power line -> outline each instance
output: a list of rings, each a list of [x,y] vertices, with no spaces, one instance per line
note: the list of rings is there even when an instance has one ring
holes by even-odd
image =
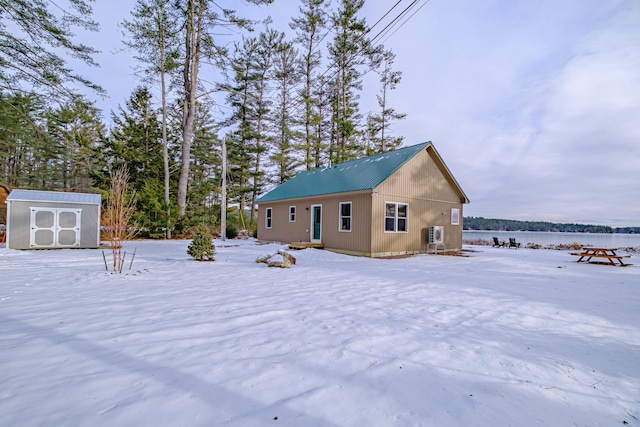
[[[384,39],[381,43],[384,43],[409,21],[412,17],[422,9],[430,0],[426,0],[424,4],[423,4],[412,14],[396,29]]]
[[[418,4],[422,0],[413,0],[411,4],[410,4],[403,10],[384,28],[373,38],[371,40],[373,41],[386,31],[394,27],[402,17],[407,14],[410,10]],[[328,80],[330,80],[346,67],[353,60],[364,52],[365,48],[364,47],[359,50],[348,60],[331,75]],[[337,62],[334,62],[318,77],[320,88],[326,83],[321,80],[331,69],[337,65]],[[400,25],[386,40],[392,35],[419,11],[426,3],[425,3]],[[385,13],[383,17],[378,20],[374,26],[376,25],[394,9],[402,0],[400,0]],[[303,104],[303,101],[298,101],[298,106],[294,107],[293,114],[297,113]],[[373,26],[360,36],[360,39],[364,38],[373,28]],[[382,43],[379,44],[381,47]]]
[[[430,1],[427,0],[417,9],[413,13],[407,17],[411,10],[417,6],[421,0],[414,0],[399,13],[382,29],[370,40],[371,45],[375,44],[376,40],[382,37],[385,37],[383,41],[377,44],[380,46],[400,29],[419,11]],[[328,79],[323,81],[322,78],[339,64],[335,61],[321,74],[317,77],[318,82],[314,87],[315,90],[321,89],[323,86],[356,59],[363,54],[367,46],[361,48],[356,52],[333,72]],[[397,7],[403,0],[399,0],[389,9],[369,28],[360,36],[358,41],[361,41]],[[298,113],[305,104],[304,99],[293,103],[292,107],[293,109],[291,115]],[[273,100],[276,93],[277,87],[267,92],[273,92],[266,96],[266,100]],[[311,53],[316,53],[321,47],[320,45],[326,36],[333,31],[329,30],[323,36],[315,50]],[[300,87],[302,82],[292,88]],[[369,70],[362,75],[368,74]],[[405,17],[404,21],[400,22]]]

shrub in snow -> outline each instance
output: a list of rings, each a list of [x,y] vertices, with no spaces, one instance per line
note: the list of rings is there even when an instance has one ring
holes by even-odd
[[[201,261],[214,261],[215,248],[212,235],[207,230],[200,228],[196,233],[191,243],[188,248],[187,253],[196,260]]]
[[[226,238],[233,239],[238,236],[238,231],[236,228],[236,227],[228,225],[226,228]]]

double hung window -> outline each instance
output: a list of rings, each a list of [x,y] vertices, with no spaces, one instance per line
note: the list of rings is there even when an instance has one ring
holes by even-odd
[[[340,212],[339,210],[339,231],[344,232],[351,232],[352,212],[352,202],[341,202],[339,205]]]
[[[408,232],[408,204],[387,202],[385,204],[385,232]]]
[[[268,229],[272,228],[272,208],[266,208],[265,213],[265,227]]]
[[[296,207],[294,206],[290,206],[289,209],[289,222],[296,222]]]
[[[460,221],[460,212],[459,208],[452,208],[451,211],[451,224],[454,225],[459,225]]]

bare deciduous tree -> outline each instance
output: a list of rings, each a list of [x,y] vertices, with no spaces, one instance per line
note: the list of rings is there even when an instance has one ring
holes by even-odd
[[[123,251],[124,242],[130,239],[135,232],[135,226],[131,222],[132,217],[136,209],[136,202],[137,196],[134,190],[130,190],[129,177],[128,169],[125,165],[113,171],[111,178],[111,184],[105,208],[102,215],[102,225],[106,231],[106,236],[110,244],[113,258],[113,271],[121,273],[127,251]]]

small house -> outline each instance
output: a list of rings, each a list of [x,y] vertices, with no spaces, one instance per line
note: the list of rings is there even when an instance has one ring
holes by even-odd
[[[259,208],[258,239],[262,241],[279,241],[284,243],[309,242],[337,252],[372,257],[381,257],[441,250],[451,251],[460,250],[462,246],[463,207],[469,200],[431,142],[427,142],[323,168],[302,172],[274,189],[257,200]]]
[[[100,240],[100,220],[101,198],[99,194],[26,190],[13,189],[6,200],[7,208],[7,247],[11,249],[41,249],[64,248],[98,248]]]

